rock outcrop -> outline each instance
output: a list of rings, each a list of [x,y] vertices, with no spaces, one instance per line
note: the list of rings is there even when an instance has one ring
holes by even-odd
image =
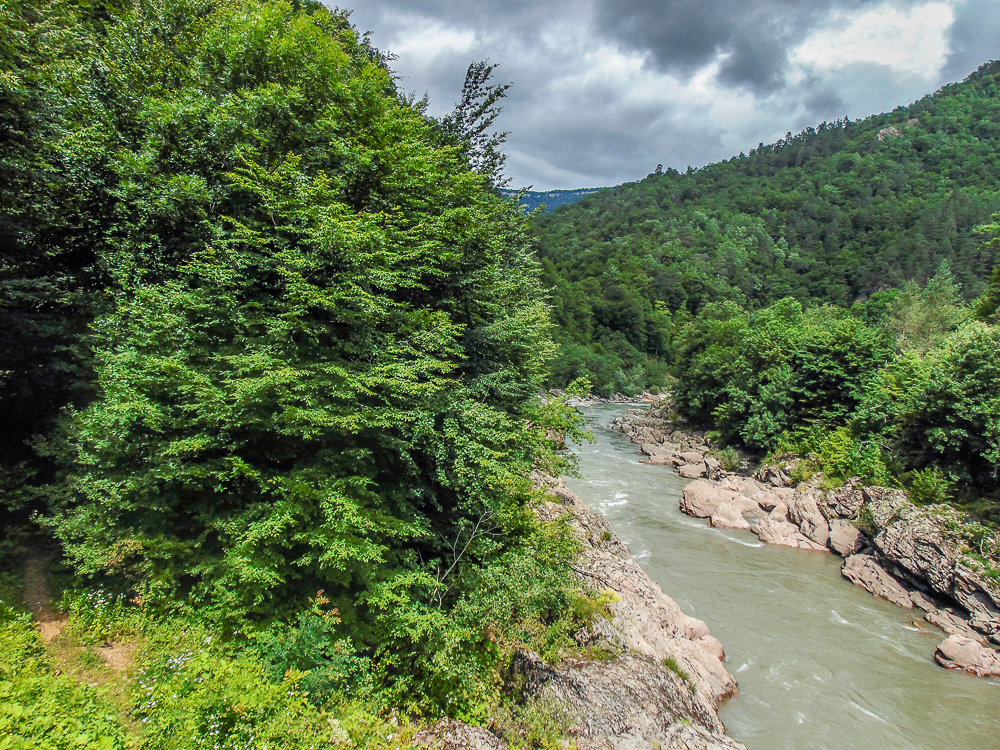
[[[914,606],[907,589],[903,586],[870,555],[854,554],[845,560],[842,570],[843,575],[857,585],[875,596],[906,609],[910,609]]]
[[[554,499],[537,510],[544,520],[564,520],[583,545],[574,569],[582,585],[597,594],[611,594],[607,618],[599,617],[575,636],[582,650],[595,645],[618,655],[610,659],[591,660],[569,659],[550,665],[528,651],[518,654],[514,669],[529,699],[549,701],[568,712],[574,743],[581,750],[602,750],[606,748],[666,748],[708,750],[743,747],[727,737],[715,711],[723,700],[736,692],[736,682],[723,665],[724,649],[702,621],[685,614],[640,567],[612,527],[561,482],[549,482],[549,492]]]
[[[750,530],[766,543],[808,550],[830,550],[844,557],[843,575],[872,594],[907,609],[917,607],[928,612],[925,622],[941,628],[949,637],[934,658],[946,666],[979,675],[988,673],[995,644],[1000,646],[1000,582],[987,575],[981,556],[971,555],[963,530],[968,522],[951,506],[916,507],[902,490],[863,486],[855,481],[829,491],[807,483],[794,485],[791,456],[750,476],[724,472],[709,452],[708,441],[700,433],[686,433],[667,417],[667,408],[653,405],[648,412],[632,410],[611,425],[641,444],[641,452],[656,463],[685,469],[682,476],[697,477],[686,486],[679,506],[684,512],[722,528]],[[971,641],[985,652],[976,651],[965,641]],[[704,474],[694,470],[704,465]]]
[[[417,733],[413,738],[413,743],[416,747],[425,748],[429,750],[507,750],[509,745],[491,732],[481,727],[473,727],[462,722],[450,719],[445,719]]]

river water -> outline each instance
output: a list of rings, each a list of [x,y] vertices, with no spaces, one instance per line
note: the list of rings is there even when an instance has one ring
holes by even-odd
[[[919,611],[906,611],[872,597],[839,575],[839,556],[763,545],[751,533],[719,530],[679,512],[678,501],[686,481],[666,467],[641,464],[631,441],[607,428],[612,419],[625,411],[624,406],[606,405],[583,411],[597,442],[578,447],[580,477],[567,480],[570,488],[606,517],[653,579],[688,613],[705,621],[727,649],[727,666],[739,681],[740,692],[720,712],[731,736],[753,750],[923,750],[1000,750],[1000,683],[942,669],[931,659],[935,646],[944,637],[939,631],[921,632],[910,624]]]

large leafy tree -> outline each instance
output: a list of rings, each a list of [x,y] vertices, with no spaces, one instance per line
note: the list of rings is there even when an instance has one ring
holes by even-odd
[[[551,346],[547,311],[518,208],[492,191],[489,178],[470,169],[465,144],[441,144],[440,129],[396,93],[389,70],[339,13],[282,2],[250,3],[243,0],[140,0],[108,20],[88,71],[99,94],[93,115],[114,145],[99,150],[112,175],[108,221],[95,241],[110,280],[111,309],[93,324],[98,396],[68,419],[55,448],[69,473],[55,528],[81,570],[193,598],[229,615],[281,612],[324,588],[362,640],[426,639],[437,615],[467,595],[484,570],[523,541],[532,468],[547,458],[546,421],[537,397]]]

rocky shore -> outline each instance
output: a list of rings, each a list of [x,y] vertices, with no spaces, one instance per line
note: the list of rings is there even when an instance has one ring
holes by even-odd
[[[1000,562],[984,553],[976,539],[983,531],[951,506],[915,506],[902,490],[863,486],[856,481],[828,491],[809,483],[794,483],[790,466],[766,466],[754,470],[745,461],[737,471],[726,471],[706,436],[672,422],[666,409],[654,406],[649,410],[631,410],[611,424],[636,442],[649,463],[668,466],[690,480],[680,502],[681,511],[721,528],[749,530],[766,543],[844,556],[843,575],[861,588],[900,607],[921,612],[914,625],[942,630],[947,637],[937,648],[933,657],[941,666],[984,677],[1000,677],[1000,581],[996,574]]]
[[[570,406],[578,408],[589,407],[610,403],[619,404],[654,403],[663,398],[662,394],[655,394],[649,391],[630,395],[615,393],[607,397],[592,395],[580,397],[570,397],[567,402]],[[551,396],[566,396],[565,392],[557,388],[549,392]]]
[[[736,682],[723,665],[725,654],[721,643],[711,635],[704,622],[686,615],[641,568],[611,526],[560,481],[544,480],[552,499],[538,509],[543,520],[565,522],[582,544],[574,571],[584,589],[611,600],[605,617],[600,616],[574,636],[581,653],[601,654],[600,658],[565,658],[553,664],[528,651],[516,654],[511,682],[520,686],[526,701],[556,705],[568,724],[572,746],[580,750],[739,750],[744,747],[727,736],[716,711],[723,700],[737,692]],[[449,750],[505,750],[509,744],[487,729],[447,720],[425,730],[414,739],[419,746]]]

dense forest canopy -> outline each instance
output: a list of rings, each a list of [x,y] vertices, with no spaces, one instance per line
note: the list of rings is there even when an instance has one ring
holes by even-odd
[[[563,533],[536,520],[533,471],[558,474],[565,465],[549,434],[574,428],[559,404],[540,401],[552,346],[549,315],[526,220],[518,206],[499,195],[502,135],[490,129],[506,87],[490,83],[491,65],[474,63],[454,114],[438,122],[396,87],[387,59],[350,25],[349,14],[311,2],[224,0],[15,0],[0,6],[0,198],[0,379],[4,545],[9,552],[18,529],[42,539],[36,524],[53,533],[78,579],[161,613],[192,612],[228,633],[257,634],[267,670],[312,670],[312,690],[427,711],[474,715],[496,707],[505,647],[526,638],[544,652],[547,626],[569,612],[568,561],[574,550]]]
[[[560,353],[556,365],[557,383],[588,373],[599,391],[634,391],[662,382],[674,328],[709,303],[730,300],[755,310],[789,296],[808,304],[830,303],[847,306],[880,290],[931,278],[946,259],[967,300],[982,294],[996,255],[973,230],[1000,208],[1000,63],[989,63],[961,83],[949,86],[909,106],[862,120],[825,123],[721,163],[683,173],[671,170],[591,196],[535,220],[546,283],[553,287]]]

